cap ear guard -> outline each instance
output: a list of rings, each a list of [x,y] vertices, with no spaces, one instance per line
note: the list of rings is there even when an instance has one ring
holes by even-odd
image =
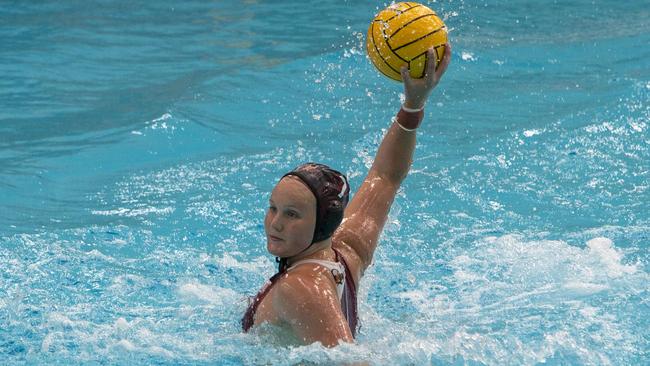
[[[338,201],[329,201],[325,210],[326,212],[322,218],[320,223],[315,232],[313,242],[317,242],[329,238],[338,227],[342,221],[344,213],[345,206],[342,202]]]
[[[344,175],[339,172],[329,168],[322,169],[339,179],[336,182],[328,181],[324,184],[322,198],[327,198],[326,202],[323,202],[323,206],[324,212],[321,217],[320,224],[315,232],[313,242],[321,241],[330,237],[338,227],[342,221],[344,214],[345,207],[347,206],[349,195],[349,186]]]
[[[341,174],[339,177],[342,181],[343,185],[338,196],[340,198],[346,197],[346,200],[345,205],[347,205],[347,200],[349,196],[349,188],[348,184],[347,179],[344,175]]]

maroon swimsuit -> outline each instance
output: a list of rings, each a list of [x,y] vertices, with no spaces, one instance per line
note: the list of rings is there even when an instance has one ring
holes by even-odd
[[[335,249],[333,249],[336,255],[336,260],[342,263],[345,269],[345,283],[343,293],[341,299],[341,309],[348,322],[353,338],[356,337],[357,326],[358,324],[357,303],[356,288],[352,275],[342,255]],[[242,319],[243,332],[247,332],[253,326],[255,314],[260,303],[280,277],[287,271],[285,269],[273,275],[252,300],[249,305]]]

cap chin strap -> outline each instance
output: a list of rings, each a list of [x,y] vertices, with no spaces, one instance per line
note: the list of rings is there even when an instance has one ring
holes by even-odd
[[[275,257],[276,261],[278,264],[278,273],[284,272],[287,268],[287,258],[285,258]]]
[[[321,219],[320,215],[322,202],[320,202],[319,195],[315,187],[310,184],[310,179],[302,171],[293,171],[285,174],[281,179],[289,175],[297,177],[312,193],[316,200],[316,222],[313,237],[311,243],[304,250],[294,255],[298,255],[309,249],[315,243],[317,239],[321,239],[319,241],[325,240],[331,237],[331,234],[324,238],[318,238],[319,234],[323,234],[319,231],[321,224]],[[288,257],[276,257],[276,261],[278,264],[278,272],[286,271],[288,266]],[[342,198],[348,188],[348,183],[346,177],[339,173],[338,177],[342,180],[343,184],[341,191],[338,195],[339,198]]]

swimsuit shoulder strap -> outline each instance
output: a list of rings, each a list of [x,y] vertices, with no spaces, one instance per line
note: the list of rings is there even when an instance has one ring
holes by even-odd
[[[341,298],[341,306],[348,323],[353,336],[355,339],[359,324],[357,302],[357,291],[355,283],[349,268],[343,256],[339,252],[339,251],[333,248],[336,255],[336,259],[343,264],[345,272],[345,290]]]
[[[320,265],[329,269],[330,270],[336,270],[340,272],[344,273],[344,269],[343,265],[339,262],[335,262],[323,260],[311,259],[307,259],[296,262],[288,269],[292,269],[296,267],[301,264],[308,263],[312,263]]]
[[[345,285],[346,271],[345,265],[340,262],[335,262],[323,260],[311,259],[307,259],[296,262],[288,269],[290,270],[302,264],[309,263],[317,264],[324,267],[328,269],[334,278],[336,284],[338,297],[340,300],[343,293],[343,286]]]
[[[244,315],[241,320],[243,331],[246,332],[253,326],[254,322],[254,317],[258,307],[261,302],[267,294],[268,294],[272,287],[283,274],[286,273],[286,270],[277,273],[270,278],[254,298],[249,298],[249,304],[247,309]]]

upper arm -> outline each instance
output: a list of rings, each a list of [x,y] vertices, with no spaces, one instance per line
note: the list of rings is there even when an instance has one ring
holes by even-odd
[[[274,298],[278,313],[282,319],[289,324],[297,336],[307,344],[318,341],[328,348],[338,345],[339,341],[353,342],[352,334],[348,324],[341,311],[337,296],[336,289],[323,288],[306,276],[289,276],[283,281],[279,283]]]
[[[334,235],[336,239],[346,244],[354,250],[360,259],[360,270],[362,274],[370,264],[381,233],[386,221],[391,206],[400,184],[381,176],[371,169],[361,186],[345,210],[343,221]]]

